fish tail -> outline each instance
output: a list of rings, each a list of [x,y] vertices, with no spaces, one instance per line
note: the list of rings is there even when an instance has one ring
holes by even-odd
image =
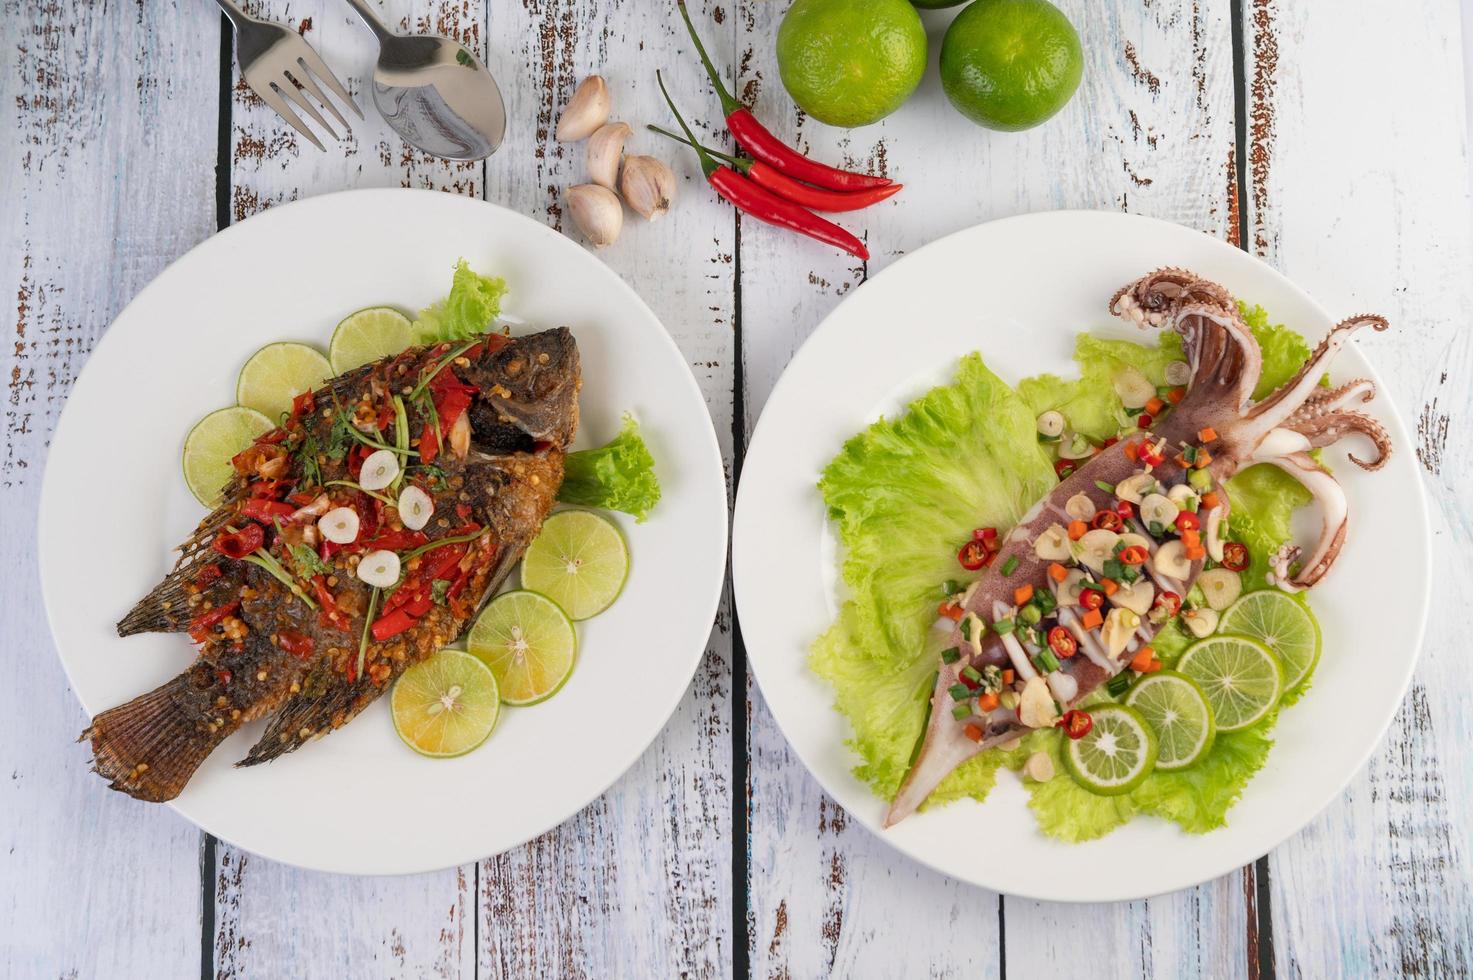
[[[233,513],[233,506],[220,508],[204,520],[189,539],[180,548],[180,557],[168,575],[132,608],[117,625],[118,634],[123,637],[144,632],[181,632],[188,629],[192,614],[190,602],[192,595],[191,588],[199,577],[202,569],[220,557],[209,548],[216,534],[228,521]],[[234,580],[228,573],[216,587],[223,589],[233,588]]]
[[[153,691],[96,716],[79,738],[89,740],[94,754],[94,770],[111,781],[111,787],[139,799],[158,803],[175,798],[204,760],[236,726],[231,724],[212,724],[191,707],[198,704],[198,694],[192,688],[192,671],[187,671]]]
[[[325,735],[347,723],[373,698],[358,703],[359,685],[352,685],[327,692],[315,698],[291,698],[270,721],[266,730],[244,758],[236,763],[237,767],[249,767],[272,761],[299,748],[307,742]]]

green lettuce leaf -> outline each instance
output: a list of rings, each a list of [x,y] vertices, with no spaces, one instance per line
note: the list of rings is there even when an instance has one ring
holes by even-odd
[[[465,259],[457,261],[450,292],[446,298],[421,311],[413,326],[416,345],[465,341],[489,330],[500,313],[500,304],[508,289],[504,279],[482,276],[472,271]]]
[[[570,453],[564,461],[564,480],[557,499],[566,504],[617,510],[634,515],[641,524],[661,498],[661,492],[652,457],[639,432],[638,423],[626,413],[619,435],[603,447]]]

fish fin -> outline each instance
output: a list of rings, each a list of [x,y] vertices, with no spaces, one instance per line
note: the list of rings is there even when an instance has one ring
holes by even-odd
[[[190,601],[192,597],[190,589],[204,566],[214,563],[219,557],[210,547],[216,535],[236,513],[233,501],[211,513],[179,548],[180,556],[174,567],[157,586],[141,599],[117,625],[118,634],[124,637],[143,632],[181,632],[187,630],[192,616]],[[237,583],[229,574],[218,580],[220,592],[232,591]]]
[[[236,726],[224,724],[211,727],[198,712],[190,711],[191,703],[200,700],[192,685],[192,671],[187,671],[153,691],[97,715],[78,740],[90,740],[94,758],[94,770],[109,780],[112,788],[144,801],[161,802],[175,798],[205,759]]]
[[[916,812],[936,788],[956,767],[1002,739],[993,737],[979,744],[966,738],[962,726],[953,719],[950,709],[952,698],[938,680],[938,687],[933,696],[932,710],[921,750],[886,813],[883,822],[883,827],[890,827]]]
[[[291,697],[272,718],[263,734],[243,759],[236,763],[236,767],[248,767],[272,761],[299,748],[303,745],[344,725],[376,698],[377,694],[365,699],[359,697],[361,684],[349,684],[342,678],[329,690],[312,696],[300,693]]]

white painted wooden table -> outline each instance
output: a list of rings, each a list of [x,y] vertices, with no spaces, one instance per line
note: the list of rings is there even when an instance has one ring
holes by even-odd
[[[783,365],[819,320],[865,278],[920,244],[978,221],[1040,208],[1114,208],[1163,217],[1236,242],[1290,274],[1334,312],[1384,311],[1396,329],[1365,341],[1396,402],[1413,418],[1433,512],[1438,585],[1422,670],[1385,744],[1342,796],[1306,830],[1251,867],[1191,890],[1135,904],[1073,907],[1018,901],[955,883],[904,860],[848,821],[791,756],[746,672],[738,625],[723,607],[695,682],[666,731],[628,775],[575,819],[520,850],[450,871],[397,879],[351,879],[299,872],[211,840],[170,812],[106,792],[73,739],[85,721],[52,652],[36,585],[33,525],[49,436],[68,389],[109,319],[167,263],[221,227],[286,200],[348,187],[409,185],[489,198],[563,228],[562,187],[581,180],[581,155],[550,140],[555,111],[580,76],[598,70],[612,83],[618,115],[635,123],[665,120],[651,76],[662,65],[698,122],[719,130],[719,117],[668,0],[390,0],[385,11],[404,29],[450,32],[480,47],[504,85],[513,123],[505,148],[484,165],[446,165],[409,152],[373,117],[323,154],[304,144],[237,84],[219,17],[207,0],[75,3],[5,0],[0,5],[0,279],[12,305],[0,450],[0,567],[7,581],[0,617],[0,975],[17,977],[230,976],[620,977],[1451,976],[1473,973],[1473,707],[1465,686],[1473,479],[1473,337],[1466,324],[1473,288],[1460,16],[1445,0],[1059,0],[1083,34],[1088,63],[1081,96],[1050,125],[1022,135],[975,130],[947,107],[933,73],[913,100],[881,125],[846,133],[799,119],[777,83],[772,42],[785,2],[703,0],[712,50],[765,120],[817,156],[875,166],[908,185],[904,195],[859,219],[875,257],[866,265],[731,214],[682,159],[682,200],[663,224],[632,223],[605,257],[656,308],[702,384],[736,480],[746,439]],[[361,95],[370,40],[335,0],[269,0],[265,14],[298,26]],[[673,159],[672,149],[641,132],[631,145]],[[947,13],[927,14],[937,44]]]

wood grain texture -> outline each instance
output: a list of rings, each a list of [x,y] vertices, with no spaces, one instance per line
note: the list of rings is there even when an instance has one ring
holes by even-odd
[[[689,691],[659,739],[606,795],[562,826],[525,847],[481,863],[481,977],[729,976],[732,956],[731,825],[731,679],[729,605],[724,602],[705,657]],[[488,61],[500,79],[515,126],[502,150],[488,162],[487,183],[492,198],[579,238],[562,202],[566,187],[587,182],[584,145],[560,145],[550,136],[559,113],[578,81],[592,72],[604,75],[612,92],[613,116],[635,127],[625,152],[655,155],[676,165],[681,178],[676,204],[665,218],[652,225],[628,211],[621,239],[598,256],[638,290],[677,341],[702,389],[726,460],[731,458],[735,226],[729,211],[706,194],[697,169],[643,125],[667,119],[654,80],[654,69],[664,66],[673,91],[695,89],[699,67],[678,53],[673,6],[638,0],[592,3],[563,0],[527,0],[519,5],[493,5],[488,36],[495,40]],[[716,47],[717,57],[730,58],[728,38]]]
[[[1254,0],[1245,6],[1251,88],[1250,219],[1252,248],[1314,294],[1336,316],[1371,310],[1389,315],[1393,329],[1358,341],[1385,381],[1384,391],[1415,430],[1415,443],[1396,450],[1416,453],[1423,467],[1432,517],[1434,586],[1427,638],[1413,685],[1381,746],[1341,798],[1270,857],[1276,951],[1280,976],[1467,976],[1473,969],[1473,842],[1473,726],[1464,677],[1467,632],[1461,614],[1473,578],[1466,556],[1471,545],[1467,496],[1473,435],[1467,422],[1473,385],[1473,343],[1463,314],[1473,300],[1459,20],[1455,4],[1405,3],[1391,19],[1370,0],[1326,6]],[[1415,79],[1415,92],[1443,94],[1426,100],[1386,79]],[[1352,515],[1352,520],[1393,519],[1390,501],[1385,513]]]
[[[212,204],[215,119],[215,90],[192,84],[217,72],[215,47],[195,43],[216,17],[192,1],[136,5],[6,1],[0,5],[0,94],[6,123],[0,149],[0,275],[9,304],[6,342],[0,358],[6,385],[0,441],[0,565],[8,585],[0,610],[0,642],[7,680],[0,688],[0,968],[0,976],[188,975],[199,969],[199,833],[171,811],[113,794],[90,771],[90,754],[74,741],[86,721],[55,656],[39,594],[34,531],[46,451],[61,407],[87,356],[114,315],[163,265],[214,231]]]
[[[907,185],[898,199],[840,222],[864,232],[874,256],[867,267],[801,239],[744,220],[741,255],[747,419],[753,423],[774,381],[807,334],[857,283],[922,244],[984,220],[1027,211],[1069,207],[1121,209],[1170,219],[1221,237],[1230,237],[1235,217],[1233,65],[1228,3],[1093,4],[1061,3],[1086,40],[1085,80],[1076,100],[1050,123],[1024,134],[1000,134],[973,127],[949,107],[933,68],[908,104],[878,125],[845,133],[796,114],[778,82],[771,42],[784,8],[754,1],[737,6],[743,69],[738,88],[758,103],[758,116],[818,158],[873,166]],[[952,881],[904,858],[843,815],[791,753],[756,690],[751,691],[751,954],[753,976],[996,976],[1005,968],[1009,976],[1234,974],[1245,968],[1248,956],[1243,874],[1236,874],[1176,895],[1120,906],[1066,906],[1007,899]],[[950,16],[937,12],[925,16],[934,52]],[[944,165],[936,159],[937,134],[946,134]]]

